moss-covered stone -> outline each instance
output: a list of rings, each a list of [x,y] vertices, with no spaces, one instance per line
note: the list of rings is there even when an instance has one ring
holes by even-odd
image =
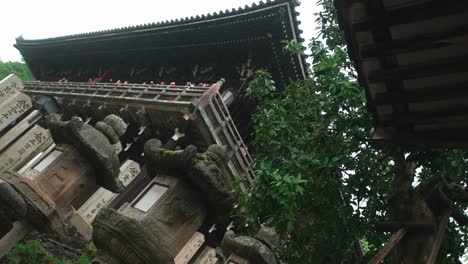
[[[82,119],[78,117],[72,117],[70,121],[65,122],[61,121],[59,115],[54,114],[49,116],[46,118],[47,126],[51,131],[52,135],[57,143],[63,143],[72,145],[91,162],[96,170],[96,182],[101,186],[114,192],[118,192],[122,189],[122,185],[118,178],[120,170],[120,162],[114,147],[112,145],[107,136],[100,131],[90,125],[84,123]]]
[[[111,144],[115,144],[119,142],[119,137],[116,133],[114,129],[109,125],[108,124],[101,121],[100,121],[95,124],[95,128],[102,132],[109,140]]]
[[[116,115],[112,114],[107,116],[106,116],[103,121],[105,123],[112,127],[117,135],[120,137],[124,135],[127,129],[127,125],[124,121],[123,119]]]

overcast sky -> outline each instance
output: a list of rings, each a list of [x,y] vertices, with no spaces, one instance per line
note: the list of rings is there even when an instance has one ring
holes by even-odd
[[[250,5],[258,0],[132,0],[81,0],[77,1],[57,0],[6,0],[1,3],[2,11],[0,15],[0,61],[20,61],[20,54],[13,46],[16,37],[21,35],[26,39],[32,39],[52,37],[114,28],[154,22],[204,14],[227,9],[237,8],[241,6]],[[299,26],[304,32],[301,36],[307,40],[312,37],[315,26],[313,14],[317,11],[315,4],[316,0],[302,0],[300,6],[296,9],[301,13],[299,19],[303,23]]]

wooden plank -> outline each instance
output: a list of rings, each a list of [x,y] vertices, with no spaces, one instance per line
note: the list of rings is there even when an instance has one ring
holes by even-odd
[[[363,59],[368,59],[373,57],[382,56],[395,55],[400,53],[404,53],[427,50],[451,45],[453,44],[446,40],[462,36],[466,36],[468,32],[468,25],[464,25],[453,29],[445,31],[430,34],[426,33],[402,39],[396,39],[387,41],[377,42],[369,45],[365,45],[360,48],[360,54]]]
[[[402,91],[388,92],[378,93],[375,95],[374,102],[375,105],[391,105],[397,103],[412,103],[434,101],[439,101],[453,99],[459,99],[468,97],[468,82],[459,82],[453,84],[438,86],[424,88],[416,91]]]
[[[436,263],[438,253],[440,249],[440,247],[442,243],[446,228],[447,228],[448,221],[452,212],[451,208],[444,213],[444,214],[439,224],[438,229],[431,253],[431,254],[427,262],[427,264],[432,264]]]
[[[402,113],[397,113],[385,115],[383,117],[381,120],[381,124],[385,125],[408,124],[422,124],[447,123],[451,120],[457,122],[466,121],[468,118],[468,107],[459,108],[445,109],[438,109],[431,111],[422,112]]]
[[[467,11],[468,7],[468,2],[457,0],[434,0],[432,1],[423,3],[385,12],[377,13],[370,12],[370,13],[366,20],[352,25],[352,30],[355,32],[373,30],[377,21],[382,21],[386,27],[411,23],[429,19],[463,13]]]
[[[388,254],[400,241],[406,234],[406,230],[402,228],[403,229],[399,229],[397,233],[395,233],[392,237],[385,245],[369,262],[369,264],[377,264],[381,262]]]
[[[384,82],[386,81],[411,79],[420,78],[431,76],[435,76],[454,73],[468,72],[468,56],[462,56],[454,58],[445,58],[411,65],[378,70],[370,71],[368,79],[370,83]]]

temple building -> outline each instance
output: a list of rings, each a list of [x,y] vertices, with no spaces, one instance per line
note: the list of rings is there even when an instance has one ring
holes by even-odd
[[[434,0],[430,1],[407,0],[401,1],[355,1],[335,0],[341,26],[345,33],[350,57],[355,64],[360,84],[366,89],[367,106],[374,118],[374,141],[384,144],[424,147],[468,147],[467,112],[468,100],[467,96],[468,68],[466,62],[468,51],[468,2],[453,0],[443,1]]]
[[[299,3],[295,0],[277,0],[237,9],[221,11],[206,15],[130,27],[53,38],[34,40],[18,38],[15,46],[20,52],[37,80],[42,81],[58,81],[65,78],[70,82],[86,82],[90,80],[105,82],[113,82],[144,83],[185,85],[189,82],[194,85],[212,84],[222,78],[227,81],[220,92],[222,96],[231,97],[234,103],[230,104],[229,110],[243,139],[249,141],[252,130],[250,116],[253,106],[244,96],[247,83],[258,69],[270,70],[279,89],[285,86],[290,80],[303,79],[307,73],[307,65],[303,54],[295,55],[283,52],[284,41],[302,42],[295,7]]]
[[[295,8],[299,3],[295,0],[277,0],[211,14],[146,25],[37,40],[17,39],[16,45],[37,80],[24,82],[13,78],[15,85],[8,84],[8,90],[17,100],[0,98],[1,112],[7,120],[0,119],[0,142],[16,153],[23,141],[13,146],[13,135],[36,135],[34,129],[47,136],[47,145],[21,150],[26,153],[20,163],[8,157],[4,159],[17,163],[0,170],[0,187],[16,199],[0,200],[0,208],[12,226],[1,234],[0,247],[4,255],[11,243],[38,226],[31,225],[30,212],[42,212],[51,228],[43,232],[56,235],[65,242],[68,232],[77,233],[85,240],[93,240],[99,250],[93,263],[241,263],[278,263],[273,252],[279,239],[273,230],[263,226],[255,237],[236,236],[232,231],[226,231],[230,223],[230,211],[237,196],[235,190],[245,191],[254,184],[255,177],[251,164],[249,142],[252,134],[251,115],[256,103],[246,97],[245,91],[256,70],[265,69],[271,72],[279,90],[291,80],[305,79],[308,67],[303,54],[295,55],[283,51],[284,41],[302,42]],[[36,205],[37,199],[29,197],[18,182],[9,174],[39,190],[48,207]],[[61,213],[55,219],[49,215],[55,210]],[[18,111],[23,105],[28,111]],[[21,89],[20,93],[10,91]]]

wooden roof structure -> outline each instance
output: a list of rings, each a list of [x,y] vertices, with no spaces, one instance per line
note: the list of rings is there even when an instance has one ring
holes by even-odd
[[[224,172],[228,181],[234,187],[236,183],[236,178],[243,179],[243,187],[249,187],[253,182],[255,176],[251,166],[252,160],[246,146],[239,133],[220,94],[216,93],[210,96],[204,104],[200,103],[195,112],[195,119],[187,121],[182,118],[183,112],[192,107],[194,101],[202,98],[210,88],[193,86],[126,84],[92,83],[80,83],[70,82],[66,83],[33,81],[24,82],[24,92],[36,102],[42,96],[54,96],[63,109],[66,117],[78,116],[92,124],[110,114],[115,114],[119,116],[132,127],[144,129],[136,135],[121,138],[124,149],[122,155],[131,154],[133,147],[140,156],[142,147],[139,142],[144,144],[148,139],[156,137],[164,141],[169,140],[173,135],[176,128],[185,133],[183,145],[193,144],[201,150],[206,150],[211,144],[218,144],[226,147],[228,154],[227,170]],[[146,128],[150,131],[148,137],[140,136]],[[136,157],[130,156],[134,161]],[[124,155],[120,159],[125,160]]]
[[[374,118],[374,138],[376,142],[387,144],[426,147],[468,147],[468,6],[468,1],[452,0],[335,0],[340,24],[345,33],[350,57],[355,64],[360,83],[366,90],[368,108]]]
[[[235,81],[246,77],[256,69],[265,68],[271,71],[278,84],[285,85],[289,79],[301,79],[305,77],[307,67],[304,55],[286,54],[282,52],[283,40],[302,42],[298,25],[296,7],[299,3],[295,0],[267,0],[266,3],[262,2],[241,8],[216,12],[212,14],[142,25],[67,36],[33,40],[29,39],[17,38],[15,47],[19,50],[37,79],[43,81],[57,81],[64,77],[71,81],[86,81],[90,78],[94,79],[109,70],[113,80],[126,80],[133,83],[166,81],[179,83],[194,82],[214,83],[221,76],[225,78],[228,85]]]

